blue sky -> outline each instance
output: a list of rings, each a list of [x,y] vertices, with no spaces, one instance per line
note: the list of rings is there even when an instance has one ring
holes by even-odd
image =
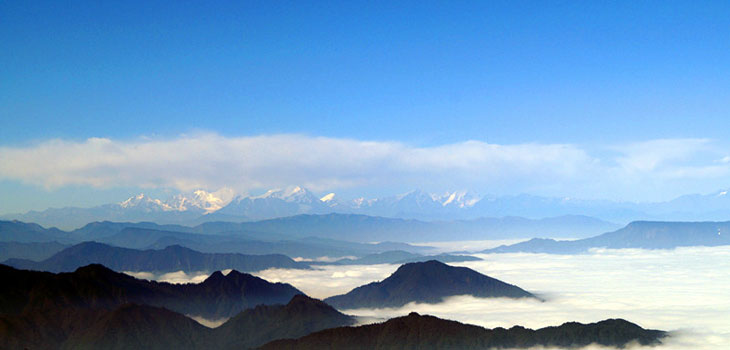
[[[38,2],[4,1],[0,7],[0,151],[0,190],[6,193],[0,212],[68,205],[93,205],[140,190],[160,192],[229,186],[242,193],[293,181],[353,193],[403,192],[417,186],[437,191],[469,186],[482,193],[513,194],[524,192],[629,200],[658,200],[681,194],[730,187],[724,166],[730,102],[730,3],[724,1],[526,2],[513,1],[455,2],[216,2]],[[352,141],[353,152],[360,153],[365,142],[399,145],[379,157],[406,159],[423,152],[449,158],[452,144],[460,152],[485,152],[469,161],[505,167],[503,179],[482,167],[463,166],[469,160],[448,158],[453,167],[428,173],[428,163],[409,168],[387,167],[398,181],[365,181],[337,168],[329,181],[313,180],[327,174],[312,172],[267,183],[265,169],[281,173],[272,163],[236,170],[261,176],[230,185],[210,172],[182,180],[173,175],[126,174],[123,179],[100,174],[100,167],[113,168],[108,162],[66,170],[39,169],[38,164],[47,162],[37,151],[51,142],[64,143],[49,148],[67,151],[66,165],[100,149],[89,138],[102,138],[124,149],[151,142],[174,142],[211,137],[224,148],[250,137],[264,143],[245,148],[230,148],[244,153],[285,144],[330,147],[311,140]],[[569,145],[569,155],[525,170],[526,158],[484,146],[536,146],[522,151],[541,155],[549,145]],[[566,166],[576,172],[603,174],[620,167],[624,170],[589,186],[593,175],[549,174],[550,182],[535,179],[548,167]],[[152,161],[133,156],[118,166],[139,166]],[[302,169],[322,168],[318,163],[283,168],[295,174]],[[290,151],[269,153],[281,167]],[[381,168],[385,158],[366,158],[359,161]],[[440,180],[452,171],[470,172],[451,181]],[[160,156],[159,161],[182,165],[184,160]],[[475,148],[458,146],[471,140],[482,143]],[[205,164],[225,172],[228,163]],[[212,158],[206,152],[194,161]],[[48,150],[43,157],[60,158]],[[290,135],[286,143],[276,135]]]

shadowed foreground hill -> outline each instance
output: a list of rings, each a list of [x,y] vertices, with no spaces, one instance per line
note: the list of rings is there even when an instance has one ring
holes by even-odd
[[[297,338],[321,330],[355,324],[355,319],[350,316],[343,314],[321,301],[302,295],[296,295],[287,305],[257,306],[256,308],[243,311],[219,327],[215,329],[215,337],[217,348],[227,348],[231,349],[245,347],[256,347],[274,339]]]
[[[370,308],[397,307],[404,305],[410,302],[429,303],[440,303],[444,297],[459,295],[471,295],[477,297],[499,297],[520,298],[529,297],[536,298],[532,294],[518,287],[498,280],[464,267],[453,267],[434,260],[425,262],[409,263],[401,266],[391,276],[380,282],[375,282],[355,288],[347,294],[335,296],[325,299],[327,303],[339,309]]]
[[[115,272],[101,265],[91,265],[80,268],[72,273],[55,274],[35,271],[19,270],[0,264],[0,278],[3,282],[0,286],[0,314],[16,314],[38,312],[48,309],[75,308],[111,310],[125,303],[133,303],[164,307],[180,313],[214,319],[232,316],[247,308],[262,304],[282,304],[287,302],[295,295],[303,293],[288,284],[272,283],[248,274],[232,271],[227,276],[217,271],[200,284],[173,284],[142,280],[120,273]]]
[[[217,328],[210,329],[181,314],[162,308],[147,305],[125,304],[111,311],[103,310],[65,309],[60,313],[56,310],[15,317],[0,315],[0,348],[7,349],[37,348],[42,349],[111,349],[115,350],[158,349],[249,349],[277,339],[296,338],[325,329],[351,325],[354,320],[320,301],[298,294],[287,305],[261,306],[243,312]]]
[[[91,265],[70,273],[57,274],[19,270],[0,264],[0,277],[4,282],[0,287],[0,349],[56,349],[60,348],[75,349],[85,348],[96,349],[244,349],[258,346],[275,339],[300,337],[322,329],[352,325],[354,320],[322,302],[305,296],[288,284],[274,284],[253,276],[233,271],[226,276],[217,272],[200,284],[177,285],[139,280],[123,274],[114,272],[100,265]],[[216,329],[206,328],[184,315],[200,315],[212,319],[235,316]]]
[[[667,333],[661,331],[644,329],[635,324],[619,319],[612,319],[590,324],[566,323],[560,326],[532,330],[517,326],[507,329],[501,328],[489,329],[441,319],[431,316],[422,316],[412,312],[407,316],[392,319],[383,323],[356,327],[344,327],[325,330],[297,339],[278,340],[264,345],[262,350],[353,349],[373,350],[382,349],[479,349],[502,348],[527,348],[536,346],[553,347],[580,347],[595,343],[606,346],[623,347],[632,341],[643,345],[658,344]]]
[[[84,242],[65,249],[45,260],[39,262],[17,259],[7,260],[5,264],[18,268],[54,272],[69,272],[90,264],[100,264],[117,271],[138,271],[157,272],[190,271],[213,271],[227,269],[232,269],[243,272],[258,271],[271,268],[306,269],[307,265],[299,263],[284,255],[279,254],[259,255],[247,255],[232,253],[203,253],[177,245],[169,246],[161,250],[141,250],[117,247],[95,242]]]
[[[103,349],[107,350],[138,349],[192,349],[199,348],[206,344],[211,336],[211,330],[184,315],[162,308],[143,305],[125,304],[117,309],[102,315],[88,327],[72,330],[68,339],[62,342],[61,349]]]
[[[316,331],[354,324],[354,319],[337,311],[333,308],[318,300],[302,295],[298,295],[285,305],[261,306],[242,312],[216,329],[209,329],[182,315],[165,309],[141,305],[127,304],[101,317],[89,328],[74,332],[63,344],[63,349],[234,349],[246,349],[262,345],[273,340],[302,337]]]

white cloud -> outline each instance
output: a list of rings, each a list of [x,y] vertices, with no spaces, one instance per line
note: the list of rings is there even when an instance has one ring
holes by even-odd
[[[608,147],[614,154],[596,157],[584,147],[568,144],[529,144],[499,145],[474,140],[428,147],[416,147],[402,143],[291,135],[268,135],[245,137],[229,137],[209,133],[181,136],[170,139],[115,140],[95,137],[84,141],[52,140],[26,147],[0,147],[0,179],[13,179],[51,189],[71,185],[92,186],[102,188],[125,186],[175,188],[181,190],[232,188],[238,192],[300,184],[317,191],[357,187],[410,189],[416,187],[439,189],[455,187],[471,188],[488,193],[532,193],[594,197],[641,193],[647,182],[666,186],[657,190],[676,191],[676,181],[684,181],[684,190],[711,191],[709,179],[719,182],[730,174],[730,164],[717,162],[721,157],[712,141],[701,139],[681,139],[659,140]]]
[[[350,268],[346,266],[331,265],[319,266],[311,270],[269,269],[252,273],[255,275],[271,282],[281,282],[291,284],[306,294],[312,297],[322,299],[334,295],[343,294],[362,284],[387,278],[391,274],[396,270],[398,266],[387,264],[380,264],[376,265],[357,265]]]
[[[588,254],[571,255],[529,254],[525,253],[477,255],[485,260],[450,264],[468,267],[506,282],[514,284],[545,297],[547,302],[527,299],[517,300],[502,298],[486,299],[463,296],[452,297],[439,304],[409,304],[399,308],[343,310],[358,317],[361,323],[370,323],[407,314],[412,311],[490,328],[517,325],[535,328],[561,324],[568,321],[593,322],[609,318],[623,318],[644,327],[672,331],[672,337],[656,350],[694,349],[730,349],[730,273],[730,246],[717,247],[692,247],[664,250],[623,249],[619,250],[597,249]],[[383,280],[397,269],[398,265],[383,264],[375,265],[325,266],[311,270],[270,269],[254,274],[269,281],[290,283],[310,296],[322,299],[334,295],[345,293],[358,286],[375,281]],[[140,272],[130,274],[143,278],[162,280],[180,283],[201,281],[209,274],[201,273],[184,274],[180,272],[162,275]],[[216,326],[221,320],[211,323],[205,325]]]
[[[211,275],[207,272],[193,272],[187,273],[181,270],[181,271],[158,274],[142,271],[124,271],[124,273],[139,279],[154,280],[162,282],[166,282],[175,284],[196,283],[201,283]]]
[[[633,172],[643,172],[652,171],[664,166],[673,164],[677,161],[683,161],[691,159],[699,153],[710,149],[711,140],[703,139],[659,139],[642,142],[632,143],[614,148],[623,154],[617,158],[617,161],[625,170]]]
[[[455,296],[439,304],[409,304],[403,307],[391,309],[360,309],[343,311],[359,316],[363,323],[381,321],[387,318],[405,315],[413,311],[491,328],[519,325],[535,328],[561,324],[569,321],[594,322],[609,318],[624,318],[643,327],[673,331],[673,336],[656,350],[693,349],[730,349],[730,273],[730,247],[691,247],[672,250],[596,250],[589,254],[576,255],[522,254],[499,254],[479,255],[484,261],[457,263],[451,265],[467,266],[488,275],[519,286],[546,297],[548,301],[476,298],[468,296]],[[306,293],[321,298],[346,292],[360,285],[385,278],[396,269],[396,265],[373,265],[369,266],[329,266],[321,270],[308,271],[292,270],[268,270],[256,274],[268,280],[289,282]]]

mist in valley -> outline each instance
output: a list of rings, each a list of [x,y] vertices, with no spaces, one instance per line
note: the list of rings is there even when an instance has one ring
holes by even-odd
[[[519,286],[544,298],[545,302],[528,299],[483,299],[466,296],[451,297],[439,304],[409,304],[399,308],[340,310],[360,317],[363,323],[382,321],[393,317],[405,315],[412,311],[490,328],[520,325],[533,329],[575,321],[586,323],[612,318],[623,318],[646,328],[672,331],[671,337],[665,340],[660,349],[722,349],[730,347],[730,276],[730,246],[708,248],[702,247],[679,248],[672,250],[594,250],[590,254],[574,255],[527,254],[477,254],[483,261],[456,263],[450,265],[465,266],[503,281]],[[262,271],[256,275],[271,281],[287,281],[311,296],[321,298],[343,293],[363,284],[384,279],[397,269],[396,265],[383,264],[366,266],[329,266],[310,271],[273,269]]]
[[[411,303],[398,308],[340,310],[346,313],[357,316],[360,324],[381,322],[394,317],[406,315],[412,311],[490,328],[519,325],[535,329],[573,321],[588,323],[610,318],[623,318],[643,327],[671,331],[671,337],[665,340],[659,349],[721,349],[730,347],[730,261],[730,246],[715,247],[690,247],[665,250],[621,249],[594,249],[589,254],[567,255],[515,253],[511,254],[475,254],[481,261],[450,263],[455,266],[464,266],[535,293],[545,300],[496,298],[486,299],[464,296],[448,297],[440,304],[425,304]],[[345,293],[361,285],[385,279],[400,266],[392,264],[339,266],[335,265],[315,266],[313,270],[267,269],[252,274],[270,281],[289,283],[310,296],[321,299]],[[174,283],[199,283],[209,276],[209,272],[177,273],[127,272],[135,277]],[[221,324],[226,320],[208,320],[198,317],[191,317],[202,324],[212,328]]]

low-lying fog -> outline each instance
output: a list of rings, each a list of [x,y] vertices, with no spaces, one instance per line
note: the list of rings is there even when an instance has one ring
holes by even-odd
[[[560,324],[568,321],[593,322],[609,318],[623,318],[647,328],[676,331],[659,349],[730,349],[730,246],[709,248],[703,247],[681,248],[674,250],[599,250],[583,255],[515,254],[500,254],[478,255],[483,261],[456,263],[451,265],[466,266],[542,296],[546,301],[499,299],[482,299],[465,296],[452,297],[439,304],[411,304],[395,309],[360,309],[343,311],[360,317],[364,323],[403,315],[413,311],[491,328],[518,325],[534,328]],[[367,266],[327,266],[314,270],[297,270],[269,269],[254,274],[273,282],[288,282],[313,297],[322,298],[346,292],[360,285],[385,278],[397,269],[397,265],[371,265]]]

